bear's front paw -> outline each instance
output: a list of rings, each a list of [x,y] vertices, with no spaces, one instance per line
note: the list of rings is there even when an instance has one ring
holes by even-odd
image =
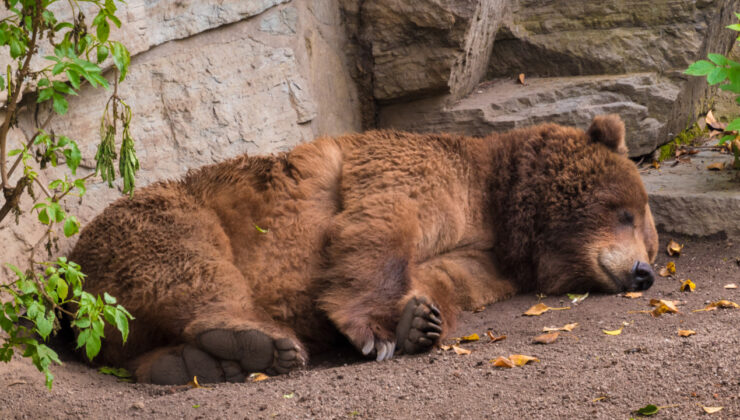
[[[397,327],[396,333],[397,339],[396,346],[401,353],[412,354],[427,351],[438,341],[442,332],[442,322],[439,309],[426,297],[420,296],[409,300],[404,309]]]

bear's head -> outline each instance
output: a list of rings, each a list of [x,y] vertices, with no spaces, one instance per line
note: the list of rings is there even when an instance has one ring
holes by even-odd
[[[508,271],[526,288],[554,294],[567,292],[644,290],[652,285],[655,275],[651,266],[657,254],[658,239],[645,189],[635,164],[627,158],[624,124],[617,115],[597,116],[587,131],[551,124],[530,128],[525,140],[513,145],[511,155],[514,174],[507,179],[508,191],[495,216],[505,222],[497,231],[497,239],[505,238],[497,255]]]

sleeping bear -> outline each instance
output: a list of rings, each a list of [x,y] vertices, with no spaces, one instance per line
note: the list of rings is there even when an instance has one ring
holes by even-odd
[[[658,239],[645,190],[635,164],[627,158],[623,123],[617,115],[597,116],[587,131],[550,123],[477,138],[445,134],[416,134],[382,130],[320,139],[295,147],[291,152],[268,156],[244,156],[189,172],[182,180],[155,183],[111,204],[84,229],[70,257],[87,273],[86,288],[91,294],[109,292],[135,316],[127,343],[110,326],[97,362],[131,369],[138,381],[166,384],[184,384],[196,376],[200,382],[243,381],[252,371],[278,375],[306,365],[309,353],[320,352],[344,337],[363,355],[380,360],[429,350],[454,328],[456,315],[521,292],[539,291],[553,295],[566,292],[643,290],[651,287]]]

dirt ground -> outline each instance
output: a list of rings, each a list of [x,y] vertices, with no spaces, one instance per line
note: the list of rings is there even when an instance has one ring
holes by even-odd
[[[664,267],[669,260],[677,263],[676,278],[658,278],[655,285],[637,300],[611,295],[592,295],[569,310],[551,311],[537,317],[526,317],[521,314],[540,300],[536,295],[523,295],[490,306],[480,313],[464,313],[455,336],[477,333],[484,338],[460,346],[473,352],[467,356],[436,349],[430,354],[398,357],[382,363],[360,360],[345,348],[324,356],[306,370],[258,382],[217,385],[207,389],[123,383],[72,360],[54,369],[55,378],[53,390],[47,392],[42,377],[28,361],[16,359],[9,364],[0,364],[0,419],[91,418],[186,418],[191,419],[332,418],[480,418],[503,419],[572,418],[626,419],[637,416],[632,411],[651,403],[661,408],[653,418],[740,418],[740,309],[721,309],[709,312],[691,312],[721,298],[740,302],[740,289],[724,289],[726,283],[740,283],[740,244],[721,239],[674,238],[686,245],[680,258],[669,257],[662,250],[655,267]],[[657,317],[635,311],[648,310],[650,298],[680,300],[679,313]],[[511,354],[535,355],[540,362],[510,369],[492,367],[490,359]],[[533,344],[531,339],[547,326],[562,326],[576,321],[579,325],[571,332],[564,332],[550,345]],[[544,297],[541,301],[554,308],[570,305],[566,297]],[[698,285],[693,293],[679,292],[680,280],[689,278]],[[485,336],[487,329],[508,337],[492,344]],[[683,339],[676,334],[679,329],[693,329],[697,334]],[[701,406],[724,407],[715,414],[705,414]],[[622,334],[612,337],[601,331],[619,329],[626,322]],[[662,249],[671,237],[661,234]]]

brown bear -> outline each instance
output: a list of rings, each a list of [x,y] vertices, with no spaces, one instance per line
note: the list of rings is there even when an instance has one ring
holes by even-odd
[[[85,228],[70,257],[88,274],[86,286],[91,293],[109,292],[135,316],[128,342],[122,345],[120,335],[108,329],[98,362],[131,368],[139,381],[167,384],[185,383],[196,375],[201,382],[241,381],[251,372],[284,373],[306,364],[308,351],[317,352],[342,335],[363,354],[383,361],[400,352],[410,354],[428,350],[452,330],[457,314],[524,291],[561,292],[642,290],[650,287],[655,277],[651,265],[657,253],[657,237],[645,190],[634,163],[626,157],[624,126],[618,116],[597,116],[587,132],[550,123],[480,138],[443,134],[415,134],[392,131],[377,131],[316,140],[279,155],[237,158],[189,172],[183,180],[160,182],[137,191],[135,197],[117,200]]]

